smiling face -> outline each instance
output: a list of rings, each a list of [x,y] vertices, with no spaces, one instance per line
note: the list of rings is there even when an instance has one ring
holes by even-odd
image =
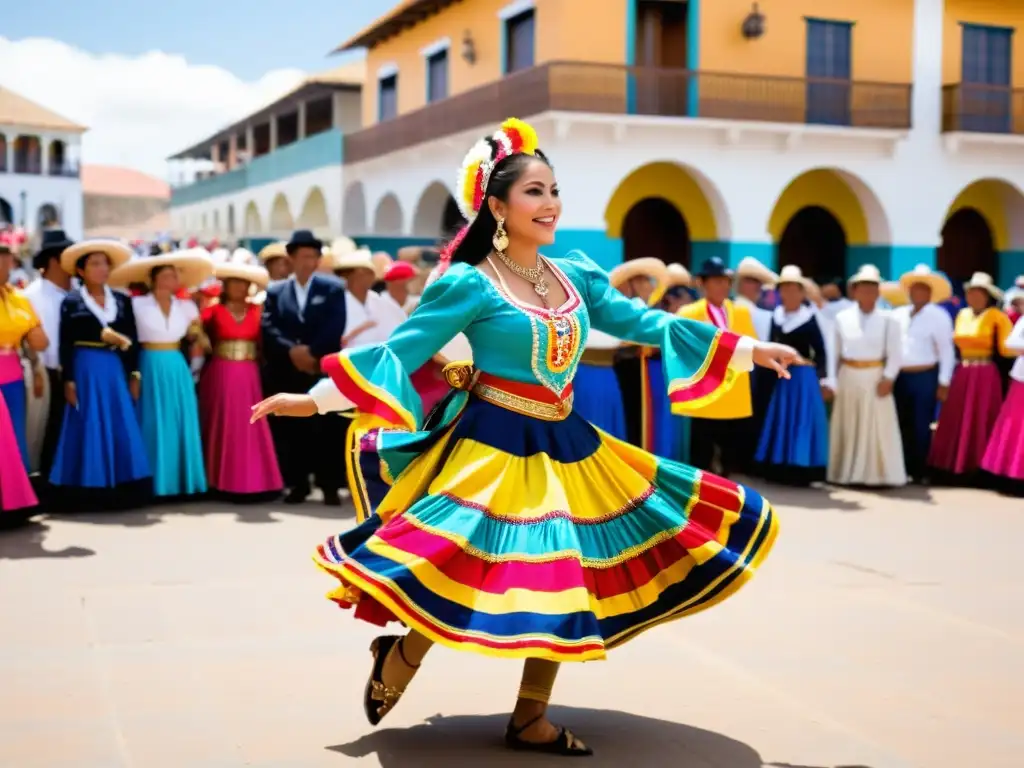
[[[540,159],[531,158],[525,162],[518,177],[509,188],[506,201],[493,196],[489,198],[489,204],[496,219],[504,219],[504,226],[510,240],[522,247],[538,247],[553,244],[555,237],[555,231],[562,209],[558,186],[551,167]]]

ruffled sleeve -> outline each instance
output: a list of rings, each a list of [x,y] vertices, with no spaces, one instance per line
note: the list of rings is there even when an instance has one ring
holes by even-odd
[[[661,310],[649,308],[639,299],[629,299],[611,285],[607,273],[579,251],[568,254],[562,262],[572,274],[575,284],[583,293],[589,312],[592,327],[621,339],[661,349],[672,412],[680,416],[699,410],[723,396],[735,382],[738,374],[750,371],[753,367],[754,340],[728,331],[719,330],[710,324],[672,315]]]
[[[410,374],[426,363],[451,339],[474,321],[481,309],[481,277],[475,268],[465,264],[456,263],[426,289],[418,306],[411,316],[394,331],[386,343],[342,351],[322,358],[321,367],[334,386],[319,384],[311,392],[321,412],[342,410],[354,407],[363,414],[378,417],[391,427],[416,431],[423,421],[421,399],[410,381]]]

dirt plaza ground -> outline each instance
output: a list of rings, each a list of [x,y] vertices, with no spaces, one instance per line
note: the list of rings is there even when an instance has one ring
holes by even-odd
[[[18,531],[0,532],[0,768],[185,768],[377,766],[559,766],[563,761],[505,753],[500,738],[522,665],[435,648],[397,710],[376,731],[366,724],[360,705],[374,627],[354,622],[322,598],[332,581],[314,568],[308,554],[321,539],[350,525],[351,508],[263,506],[241,507],[206,503],[130,513],[45,519]],[[730,601],[712,611],[653,630],[600,662],[563,667],[556,689],[556,719],[567,724],[598,751],[585,765],[690,768],[1018,768],[1024,764],[1024,592],[1019,553],[1024,534],[1024,502],[974,490],[910,489],[876,494],[844,490],[797,491],[765,486],[779,510],[783,530],[759,577]]]

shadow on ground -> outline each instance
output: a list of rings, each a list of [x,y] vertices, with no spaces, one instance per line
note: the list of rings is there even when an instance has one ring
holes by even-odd
[[[94,550],[76,546],[70,546],[60,550],[45,550],[44,543],[50,526],[36,521],[31,521],[19,527],[0,532],[0,560],[70,558],[90,557],[96,554]]]
[[[763,768],[767,765],[783,768],[870,768],[866,766],[788,766],[784,763],[766,763],[755,749],[728,736],[686,725],[616,711],[552,707],[553,722],[564,724],[595,750],[595,756],[584,763],[588,766],[642,766],[646,768],[705,768],[712,766],[727,768]],[[447,768],[452,765],[523,766],[565,766],[563,757],[519,754],[505,749],[502,736],[509,715],[465,716],[445,716],[438,714],[411,728],[378,730],[348,744],[328,746],[328,750],[353,759],[375,755],[382,768]]]

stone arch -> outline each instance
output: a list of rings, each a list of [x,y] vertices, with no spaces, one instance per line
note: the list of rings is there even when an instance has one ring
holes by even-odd
[[[346,188],[343,200],[342,221],[342,230],[345,235],[367,234],[368,230],[367,208],[365,190],[362,182],[356,181]]]
[[[403,213],[397,196],[393,193],[387,193],[379,202],[374,214],[373,235],[401,235],[403,231]]]
[[[329,219],[326,201],[325,197],[320,187],[314,186],[308,193],[296,223],[296,228],[313,230],[319,232],[329,230]]]
[[[263,229],[261,217],[257,205],[255,201],[251,201],[245,206],[243,229],[243,235],[250,236],[262,233]]]
[[[1014,252],[1024,251],[1024,193],[1017,185],[1000,178],[986,178],[974,181],[963,188],[949,205],[941,232],[942,238],[937,257],[938,269],[945,271],[954,282],[965,280],[975,271],[986,271],[1004,285],[1011,284],[1019,268],[1014,262]]]
[[[851,248],[888,244],[891,239],[891,226],[879,198],[863,180],[847,171],[833,168],[814,168],[799,174],[784,188],[774,205],[766,228],[778,247],[778,265],[796,264],[809,276],[819,280],[847,277],[853,266],[848,254]],[[877,264],[884,270],[887,264]]]
[[[271,207],[269,219],[269,230],[274,233],[282,233],[289,232],[295,229],[294,220],[292,216],[287,198],[284,193],[278,193],[274,198]]]
[[[456,231],[463,221],[453,196],[446,185],[439,181],[434,181],[422,192],[414,211],[411,235],[422,237],[446,238],[451,236],[453,227]]]

